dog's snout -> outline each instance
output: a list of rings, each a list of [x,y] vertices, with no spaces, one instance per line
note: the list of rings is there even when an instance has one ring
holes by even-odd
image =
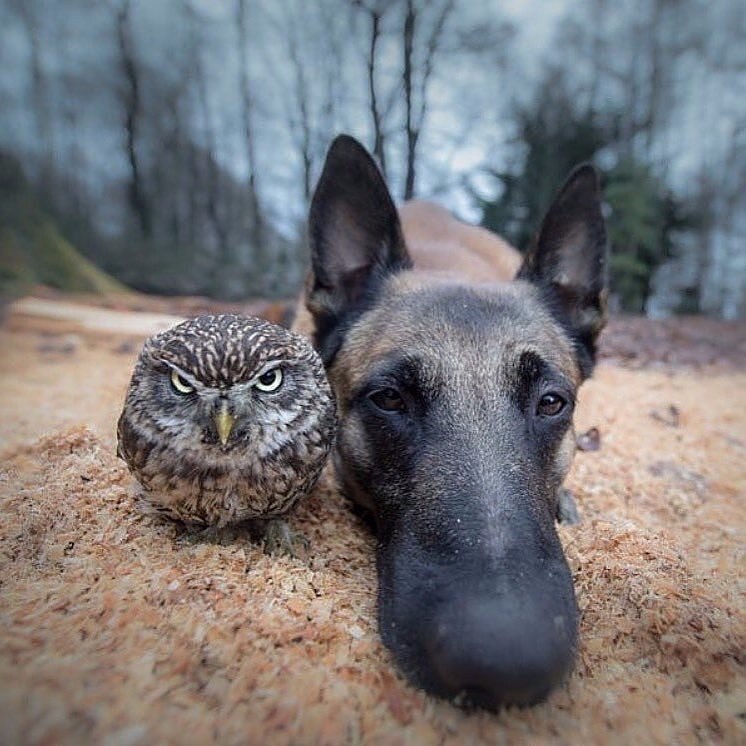
[[[509,531],[484,533],[471,543],[466,535],[454,532],[446,558],[440,544],[424,544],[414,532],[400,534],[397,541],[379,545],[378,561],[380,574],[379,609],[383,637],[409,675],[429,692],[461,703],[493,710],[509,705],[525,706],[542,700],[567,677],[573,666],[576,652],[579,616],[570,569],[556,531],[547,531],[520,511],[513,513]]]
[[[574,663],[576,618],[574,608],[560,609],[543,608],[529,596],[520,599],[465,597],[456,596],[443,608],[439,609],[427,635],[425,646],[436,689],[449,696],[461,697],[468,703],[494,710],[505,705],[528,705],[542,700],[567,674]]]

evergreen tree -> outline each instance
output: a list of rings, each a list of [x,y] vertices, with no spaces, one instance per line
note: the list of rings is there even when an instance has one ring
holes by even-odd
[[[562,73],[556,69],[546,77],[533,102],[516,110],[514,121],[522,155],[510,171],[492,173],[501,181],[502,191],[494,200],[478,200],[483,212],[482,224],[502,234],[523,251],[527,249],[547,207],[570,171],[580,162],[601,160],[616,164],[602,172],[605,188],[604,195],[608,213],[608,228],[611,251],[610,264],[610,285],[621,311],[642,312],[650,292],[653,274],[663,261],[673,255],[676,231],[691,230],[695,225],[694,219],[654,173],[650,165],[634,158],[628,145],[620,136],[619,113],[612,111],[602,112],[581,108],[569,88]]]

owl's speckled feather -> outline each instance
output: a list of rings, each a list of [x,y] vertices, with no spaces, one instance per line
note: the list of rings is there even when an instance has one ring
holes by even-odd
[[[147,340],[136,364],[118,424],[118,451],[140,484],[143,507],[188,523],[219,527],[251,519],[273,519],[284,515],[316,485],[333,441],[336,425],[335,403],[320,358],[304,338],[259,318],[230,315],[199,316]]]

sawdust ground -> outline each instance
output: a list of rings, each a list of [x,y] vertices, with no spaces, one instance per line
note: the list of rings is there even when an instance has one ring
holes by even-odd
[[[746,608],[744,581],[746,534],[746,371],[728,366],[655,370],[602,363],[582,391],[577,428],[599,427],[602,448],[577,455],[569,483],[585,520],[580,526],[561,529],[582,609],[581,646],[576,672],[546,703],[524,711],[468,713],[418,692],[399,677],[376,632],[374,540],[325,479],[293,520],[313,544],[306,560],[270,559],[240,538],[226,545],[181,543],[178,527],[138,515],[132,508],[130,475],[114,455],[114,425],[141,340],[115,334],[94,334],[10,318],[0,332],[0,450],[0,742],[5,743],[477,743],[746,743]]]

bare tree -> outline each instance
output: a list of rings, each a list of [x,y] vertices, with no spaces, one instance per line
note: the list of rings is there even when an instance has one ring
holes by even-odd
[[[369,109],[373,131],[373,152],[385,178],[387,174],[386,149],[386,133],[384,127],[384,117],[379,99],[376,81],[376,74],[379,63],[379,49],[382,31],[382,22],[385,14],[392,5],[391,0],[380,0],[367,3],[362,0],[352,0],[352,5],[364,13],[369,23],[368,38],[368,45],[366,59],[367,82],[369,97]]]
[[[657,171],[663,176],[668,159],[662,148],[664,135],[669,126],[671,113],[677,110],[681,92],[676,83],[681,70],[679,64],[684,55],[700,54],[702,30],[688,18],[702,16],[693,0],[642,0],[624,5],[610,3],[606,0],[593,0],[580,15],[573,14],[564,24],[556,45],[555,60],[565,54],[566,65],[574,64],[578,69],[575,77],[578,94],[586,97],[589,113],[612,104],[619,110],[620,146],[628,155],[656,162]]]
[[[221,200],[219,170],[217,159],[217,150],[205,68],[202,55],[202,40],[200,33],[201,20],[195,7],[187,0],[185,7],[189,21],[190,33],[190,54],[192,67],[191,71],[203,130],[206,174],[205,197],[207,216],[213,230],[219,251],[225,258],[229,259],[230,247],[227,232],[220,213]]]
[[[401,136],[404,140],[405,161],[402,193],[405,199],[414,196],[416,189],[418,154],[418,146],[428,111],[428,92],[438,56],[442,50],[445,27],[455,7],[455,0],[406,0],[400,3],[389,0],[352,0],[352,5],[366,19],[367,47],[365,59],[367,76],[369,112],[373,133],[373,151],[385,176],[390,177],[387,158],[390,140]],[[398,56],[397,73],[385,83],[382,69],[391,70],[391,55],[383,55],[384,44],[388,51],[395,51]]]
[[[446,22],[454,7],[454,0],[446,0],[437,5],[427,1],[418,6],[413,0],[407,0],[402,35],[403,59],[403,69],[402,76],[405,105],[406,165],[404,199],[414,197],[415,189],[418,142],[424,125],[427,111],[427,95],[436,57],[439,50]],[[433,16],[430,28],[422,32],[425,38],[419,38],[418,31],[427,19],[427,15]],[[419,61],[415,59],[417,42],[420,47]]]
[[[36,132],[42,155],[42,170],[44,174],[43,179],[49,178],[53,170],[54,156],[54,144],[52,134],[52,122],[47,81],[42,64],[42,53],[43,41],[41,37],[41,25],[37,4],[26,0],[10,0],[10,8],[20,19],[25,30],[29,42],[31,77],[31,96]]]
[[[251,219],[252,233],[251,237],[256,251],[261,252],[263,245],[263,217],[259,194],[256,158],[256,148],[253,119],[254,109],[254,103],[249,82],[248,59],[248,25],[246,0],[237,0],[235,18],[239,67],[239,96],[241,103],[241,115],[243,131],[243,140],[247,171],[247,195]]]
[[[143,181],[143,172],[138,151],[138,143],[142,112],[141,89],[140,75],[135,55],[131,25],[131,0],[124,0],[116,12],[116,29],[121,68],[124,78],[124,86],[122,95],[125,120],[126,153],[130,169],[130,177],[128,187],[128,201],[138,221],[143,236],[150,237],[152,230],[152,219],[150,206]]]
[[[310,202],[313,186],[313,169],[314,159],[312,129],[309,95],[309,84],[306,65],[301,53],[299,36],[294,28],[288,36],[288,49],[293,75],[292,89],[294,94],[293,99],[297,108],[296,115],[292,120],[295,137],[301,159],[302,169],[303,196],[306,203]]]
[[[276,52],[281,49],[282,69],[276,64],[268,66],[267,71],[272,87],[277,89],[280,110],[300,166],[299,182],[304,206],[310,202],[318,165],[335,130],[339,127],[338,112],[350,106],[345,85],[345,68],[349,61],[344,55],[344,42],[340,37],[339,29],[349,8],[336,0],[318,0],[312,5],[301,0],[285,0],[285,2],[265,9],[265,17],[275,37],[267,44]]]

